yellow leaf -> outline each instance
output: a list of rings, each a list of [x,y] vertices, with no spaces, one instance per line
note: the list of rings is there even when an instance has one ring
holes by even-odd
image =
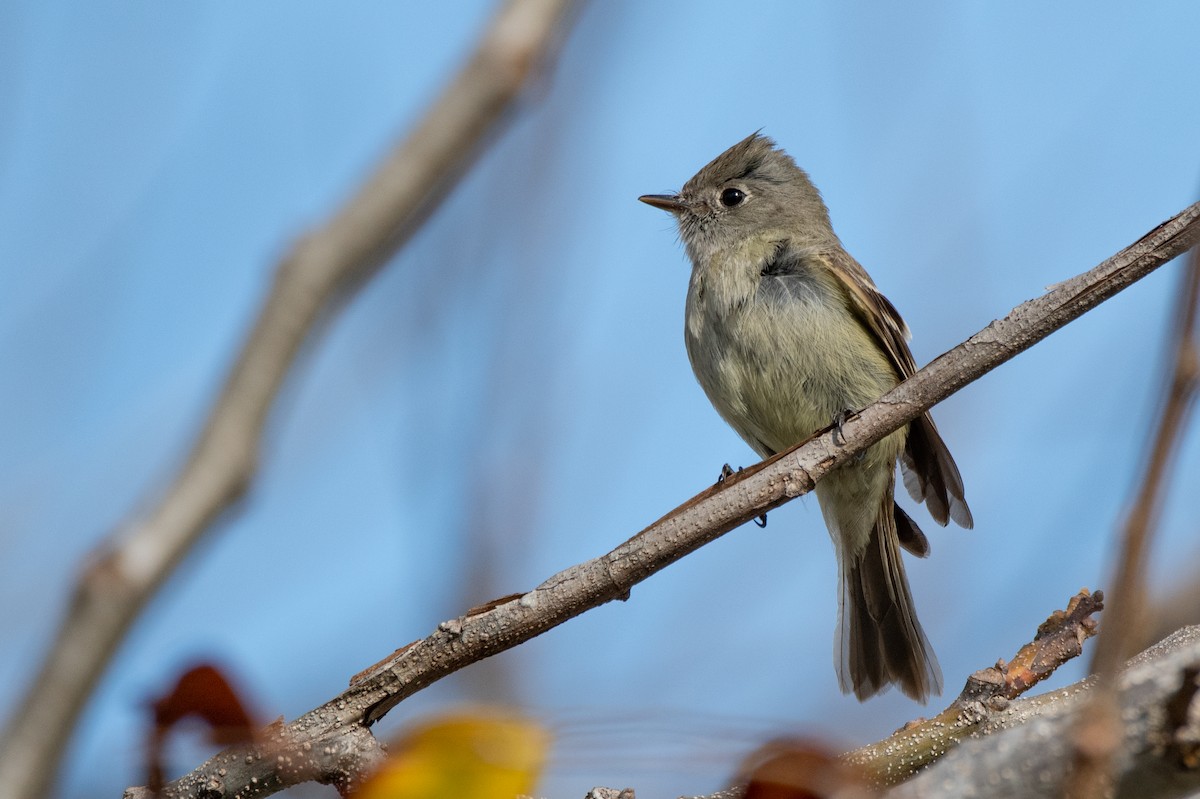
[[[550,734],[530,720],[512,715],[480,711],[444,715],[414,726],[390,746],[391,754],[387,762],[356,794],[356,799],[509,799],[532,792],[544,763],[550,743]]]

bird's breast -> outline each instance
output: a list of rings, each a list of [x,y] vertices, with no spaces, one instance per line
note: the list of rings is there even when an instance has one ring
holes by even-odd
[[[840,411],[864,407],[896,384],[895,376],[873,339],[847,307],[843,297],[820,281],[807,281],[794,275],[782,278],[761,275],[755,270],[750,276],[743,273],[741,286],[710,273],[696,271],[689,288],[685,330],[686,347],[696,378],[718,412],[761,456],[784,450],[828,425]]]

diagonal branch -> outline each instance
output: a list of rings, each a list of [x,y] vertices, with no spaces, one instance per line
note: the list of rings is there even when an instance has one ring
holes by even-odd
[[[843,425],[838,446],[828,431],[733,476],[694,497],[607,554],[559,572],[528,593],[501,598],[440,625],[429,637],[412,643],[354,678],[347,692],[274,731],[274,746],[303,753],[325,750],[343,751],[346,733],[371,725],[404,699],[436,681],[472,663],[514,647],[590,609],[617,599],[626,599],[634,585],[732,529],[811,490],[818,479],[865,448],[1189,248],[1200,238],[1200,206],[1197,202],[1090,271],[1062,283],[1040,297],[1023,304],[939,358]],[[198,795],[204,786],[221,786],[205,797],[268,795],[279,788],[278,757],[265,757],[253,747],[236,747],[224,751],[168,787],[164,795],[173,799]],[[144,789],[130,789],[126,797],[145,797]]]
[[[264,424],[279,389],[316,320],[370,275],[406,241],[449,191],[509,115],[522,90],[548,61],[572,16],[573,0],[509,0],[494,18],[471,59],[416,128],[333,218],[298,242],[277,268],[273,288],[180,474],[149,513],[131,518],[98,547],[80,578],[66,616],[35,683],[0,737],[0,798],[31,798],[45,795],[77,717],[129,627],[166,578],[219,516],[243,494],[253,478]]]

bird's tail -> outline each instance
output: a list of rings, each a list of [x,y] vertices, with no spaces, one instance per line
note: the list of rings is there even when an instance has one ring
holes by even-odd
[[[892,491],[888,490],[866,546],[859,554],[843,557],[840,583],[838,667],[839,683],[843,692],[852,692],[863,701],[896,683],[907,696],[922,703],[942,691],[942,677],[934,652],[918,621],[901,557]]]

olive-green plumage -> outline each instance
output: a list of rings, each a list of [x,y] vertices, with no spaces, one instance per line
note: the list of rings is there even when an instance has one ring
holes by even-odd
[[[718,412],[760,456],[766,457],[790,447],[832,423],[841,413],[866,407],[915,371],[904,321],[834,234],[824,202],[804,171],[768,138],[754,134],[723,153],[694,176],[677,195],[647,195],[640,199],[674,214],[693,267],[686,304],[685,341],[695,376]],[[966,528],[972,524],[959,473],[928,414],[869,448],[861,457],[827,475],[815,489],[840,565],[838,671],[841,688],[864,699],[895,683],[909,696],[920,701],[941,690],[941,677],[933,651],[917,620],[898,547],[923,556],[929,545],[917,525],[893,502],[895,466],[900,460],[909,492],[944,526],[950,517]]]

